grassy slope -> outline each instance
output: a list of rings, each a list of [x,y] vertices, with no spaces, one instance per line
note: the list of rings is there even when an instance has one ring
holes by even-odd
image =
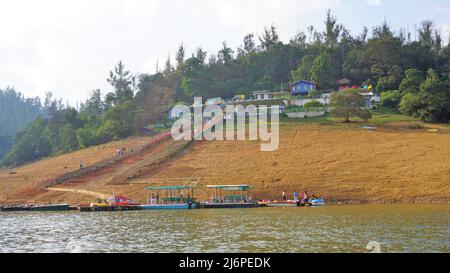
[[[149,142],[149,137],[142,137],[140,138],[134,138],[126,140],[110,142],[110,143],[77,151],[72,153],[51,157],[29,164],[17,168],[6,170],[0,170],[0,203],[8,201],[14,202],[14,200],[25,201],[38,192],[42,191],[43,185],[47,180],[58,176],[64,173],[78,169],[81,160],[83,160],[85,166],[91,165],[113,156],[118,148],[135,149]]]
[[[329,123],[318,125],[317,123],[292,121],[281,125],[281,137],[279,149],[274,152],[261,152],[258,141],[236,142],[208,142],[196,143],[190,153],[164,164],[148,176],[153,179],[181,179],[185,177],[200,177],[202,185],[215,183],[222,184],[247,183],[256,186],[255,195],[260,198],[278,198],[283,189],[291,193],[295,190],[301,191],[305,189],[323,195],[329,200],[340,201],[377,202],[450,202],[450,167],[447,163],[450,159],[450,132],[443,128],[440,133],[429,133],[427,129],[410,130],[407,122],[385,124],[378,121],[372,121],[377,127],[377,131],[367,131],[360,128],[363,123],[341,124]],[[392,120],[399,117],[388,117],[380,115],[380,121]],[[206,194],[200,192],[201,198],[206,198]]]
[[[199,186],[217,183],[248,183],[256,186],[255,195],[260,198],[277,198],[283,189],[289,192],[307,189],[325,196],[329,200],[339,201],[382,202],[434,202],[450,202],[450,165],[446,164],[450,159],[450,137],[448,125],[426,125],[426,127],[436,127],[443,128],[440,133],[429,133],[426,129],[418,130],[409,130],[408,124],[415,121],[382,108],[373,113],[373,119],[367,124],[377,126],[377,131],[367,131],[359,128],[364,124],[360,121],[348,124],[336,122],[340,120],[328,116],[298,120],[282,119],[280,129],[281,137],[279,149],[274,152],[260,152],[259,141],[197,142],[187,151],[166,162],[155,166],[151,162],[182,146],[168,143],[149,151],[148,155],[125,162],[96,176],[85,178],[70,186],[95,192],[108,193],[114,192],[129,195],[137,200],[145,201],[146,192],[141,184],[131,185],[123,182],[123,178],[136,172],[145,174],[141,180],[166,181],[166,184],[193,178],[202,178]],[[63,202],[77,203],[92,200],[92,196],[68,192],[33,192],[32,189],[48,178],[56,176],[67,170],[76,169],[82,158],[87,166],[113,155],[118,147],[136,147],[147,142],[146,137],[130,140],[111,143],[65,155],[43,160],[16,169],[17,174],[9,174],[10,170],[0,172],[0,203],[4,202],[7,196],[8,201]],[[207,198],[207,192],[200,189],[196,191],[201,199]]]

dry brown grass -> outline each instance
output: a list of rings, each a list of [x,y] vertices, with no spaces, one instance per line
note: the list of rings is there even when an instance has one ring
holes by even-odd
[[[254,197],[276,199],[284,189],[289,193],[306,189],[311,193],[318,193],[330,201],[374,202],[450,202],[450,134],[448,128],[442,127],[439,133],[430,133],[426,129],[410,130],[406,123],[380,125],[376,131],[360,130],[357,125],[325,125],[292,123],[283,125],[280,130],[281,136],[279,149],[274,152],[261,152],[258,141],[208,142],[195,142],[184,152],[160,164],[154,164],[172,152],[179,150],[183,143],[164,142],[141,155],[126,160],[115,166],[59,187],[79,189],[106,194],[118,193],[127,195],[143,202],[147,193],[143,184],[129,184],[125,178],[140,173],[140,181],[166,181],[158,184],[182,184],[178,181],[201,178],[196,196],[204,200],[208,193],[201,187],[207,184],[227,184],[246,183],[255,186]],[[19,168],[16,175],[9,175],[7,171],[0,171],[0,188],[4,194],[5,189],[9,189],[10,200],[41,202],[68,202],[74,204],[93,201],[93,195],[70,192],[51,191],[39,192],[29,196],[23,195],[23,191],[33,183],[59,174],[65,165],[70,169],[77,168],[81,157],[88,164],[105,158],[113,154],[118,146],[129,146],[142,144],[146,139],[136,139],[131,141],[112,143],[66,155],[45,160]]]
[[[37,194],[42,192],[43,183],[52,178],[62,175],[63,173],[75,170],[79,168],[80,161],[83,160],[85,166],[91,165],[113,156],[118,148],[131,148],[136,149],[147,143],[150,138],[146,137],[132,138],[126,140],[111,142],[107,144],[96,146],[70,153],[45,159],[13,169],[0,170],[0,203],[11,203],[25,201]]]
[[[117,163],[84,176],[64,182],[62,185],[58,185],[47,190],[42,191],[28,197],[24,201],[36,203],[44,203],[46,202],[59,203],[63,202],[72,204],[89,203],[96,200],[99,196],[105,198],[114,194],[123,194],[131,197],[135,199],[144,201],[146,192],[143,188],[146,186],[141,184],[133,185],[134,176],[142,175],[158,163],[164,160],[174,153],[183,149],[186,143],[167,140],[142,152],[127,158]]]
[[[444,129],[439,133],[430,133],[425,130],[408,130],[406,124],[387,124],[372,132],[354,128],[350,129],[341,126],[325,125],[305,125],[291,124],[282,127],[279,150],[272,152],[261,152],[259,142],[204,142],[194,145],[191,152],[177,159],[162,165],[149,176],[153,178],[163,178],[202,177],[202,184],[224,184],[247,183],[256,187],[254,194],[260,198],[279,198],[283,189],[289,192],[307,190],[312,193],[317,193],[329,200],[340,201],[375,202],[450,202],[450,133]]]

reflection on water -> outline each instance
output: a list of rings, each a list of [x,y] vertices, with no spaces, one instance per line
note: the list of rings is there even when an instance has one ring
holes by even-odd
[[[450,205],[359,205],[357,206],[328,206],[320,208],[277,208],[165,211],[100,212],[96,213],[64,212],[0,213],[0,252],[367,252],[365,247],[370,240],[380,242],[382,252],[449,252],[450,244],[449,239]]]

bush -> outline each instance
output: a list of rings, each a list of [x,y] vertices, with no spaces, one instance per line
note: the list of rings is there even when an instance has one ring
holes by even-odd
[[[322,108],[324,105],[318,101],[317,100],[313,100],[309,102],[304,105],[304,109],[305,107],[308,111],[309,110],[317,108]]]
[[[395,90],[391,91],[381,92],[381,101],[382,105],[388,107],[397,109],[401,99],[401,95],[399,91],[397,90]]]
[[[301,112],[305,112],[306,109],[304,107],[296,106],[290,106],[292,107],[287,107],[286,109],[286,113],[292,113]]]
[[[420,98],[415,94],[410,93],[406,93],[402,98],[399,105],[400,112],[406,115],[414,117],[418,117],[418,111],[421,107],[421,105]]]
[[[321,92],[316,90],[310,90],[308,94],[308,97],[319,97],[321,96]]]

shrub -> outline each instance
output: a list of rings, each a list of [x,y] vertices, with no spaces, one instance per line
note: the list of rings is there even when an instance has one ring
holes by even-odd
[[[316,100],[313,100],[309,102],[304,105],[304,109],[305,108],[308,110],[316,108],[319,108],[324,106],[323,104]]]
[[[391,90],[393,91],[389,91],[383,92],[381,94],[381,101],[382,105],[388,107],[393,108],[397,108],[401,100],[401,95],[399,91],[397,90]]]
[[[321,92],[316,90],[310,90],[308,93],[308,97],[319,97],[321,96]]]

